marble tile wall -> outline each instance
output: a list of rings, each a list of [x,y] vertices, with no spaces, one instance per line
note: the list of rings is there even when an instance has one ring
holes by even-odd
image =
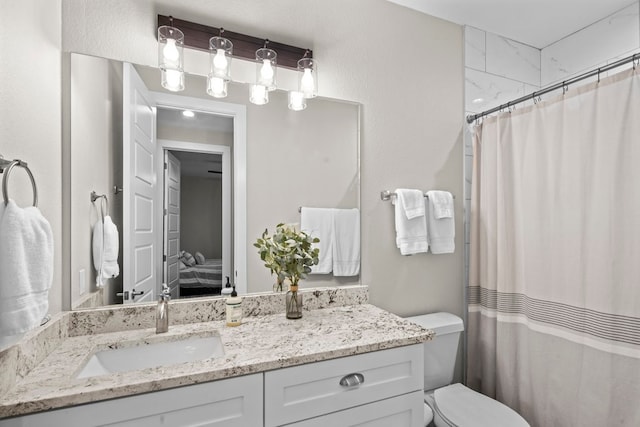
[[[640,51],[640,0],[636,0],[627,7],[588,26],[540,50],[477,28],[465,26],[465,115],[481,112],[533,92],[539,89],[565,80],[598,67],[606,65]],[[473,158],[471,125],[464,132],[465,148],[464,152],[465,196],[465,283],[468,283],[469,251],[469,224],[472,162]],[[620,68],[601,75],[603,77],[618,72]],[[544,98],[553,97],[552,92]]]
[[[541,54],[541,84],[545,86],[557,83],[600,66],[606,65],[624,57],[640,51],[640,0],[635,3],[587,27],[564,38],[542,49]]]
[[[472,27],[465,26],[465,103],[466,115],[479,113],[530,93],[540,88],[541,62],[540,50],[513,40]],[[465,284],[468,280],[470,229],[469,225],[471,189],[471,176],[473,156],[472,149],[472,126],[467,126],[464,135],[465,147],[464,151],[465,197],[465,226]]]

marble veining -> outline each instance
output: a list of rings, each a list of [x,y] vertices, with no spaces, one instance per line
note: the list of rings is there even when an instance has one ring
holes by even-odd
[[[486,70],[487,72],[534,85],[540,85],[541,52],[537,49],[507,38],[490,33],[486,34]]]
[[[64,340],[38,365],[16,384],[0,401],[0,418],[37,412],[74,405],[231,377],[401,346],[421,343],[433,337],[433,332],[369,304],[362,304],[310,310],[300,320],[288,320],[282,313],[247,317],[239,327],[226,327],[221,320],[172,326],[167,334],[156,335],[153,327],[71,337]],[[224,356],[190,363],[80,379],[73,376],[94,351],[122,343],[141,345],[160,340],[181,339],[186,334],[204,334],[219,333],[224,345]]]
[[[69,336],[79,336],[89,334],[98,334],[134,328],[149,328],[155,326],[155,318],[156,302],[123,306],[110,306],[87,310],[74,311],[69,313]],[[225,302],[224,298],[213,298],[185,299],[169,301],[169,320],[171,325],[223,320],[225,316]],[[303,296],[303,309],[307,311],[335,306],[360,304],[368,302],[368,286],[355,285],[336,288],[324,288],[300,289]],[[285,302],[285,293],[271,293],[243,295],[243,316],[248,317],[266,315],[284,312]]]
[[[601,20],[542,49],[541,56],[541,84],[545,86],[568,79],[580,73],[604,64],[612,58],[640,48],[640,3],[635,3]]]

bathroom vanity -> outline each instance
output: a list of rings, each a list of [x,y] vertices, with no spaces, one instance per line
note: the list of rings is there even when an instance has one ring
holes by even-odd
[[[221,320],[172,325],[167,334],[156,334],[153,328],[101,331],[86,326],[95,320],[83,320],[60,317],[72,329],[82,330],[82,334],[70,333],[12,387],[0,398],[0,426],[61,425],[173,425],[276,426],[284,425],[313,426],[331,423],[338,425],[376,425],[383,420],[386,425],[418,426],[422,422],[423,342],[432,338],[433,333],[369,304],[333,305],[306,312],[301,320],[290,321],[281,313],[246,317],[240,327],[226,327]],[[138,346],[150,346],[202,336],[219,336],[224,352],[213,357],[171,365],[78,377],[79,373],[94,353]],[[103,314],[102,326],[113,324],[114,314]]]

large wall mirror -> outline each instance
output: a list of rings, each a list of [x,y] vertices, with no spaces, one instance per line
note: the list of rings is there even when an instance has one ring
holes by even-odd
[[[99,305],[149,301],[155,299],[162,283],[168,283],[173,297],[188,298],[215,295],[228,277],[240,290],[253,293],[271,291],[274,280],[260,261],[253,244],[266,227],[272,231],[277,223],[300,223],[299,207],[359,208],[360,191],[359,170],[360,107],[357,103],[320,97],[309,101],[306,111],[295,112],[288,109],[286,91],[272,91],[268,105],[258,106],[248,103],[248,85],[230,83],[228,98],[220,100],[206,95],[206,78],[187,74],[185,92],[173,94],[161,88],[158,69],[71,53],[68,116],[70,142],[71,260],[71,307],[75,309]],[[94,264],[93,229],[107,212],[119,230],[118,278],[100,280]],[[328,275],[309,275],[302,286],[339,286],[359,283],[359,277],[335,277]],[[195,268],[185,267],[180,257],[190,255],[199,258]],[[91,191],[107,197],[108,205],[101,199],[91,202]],[[132,79],[139,79],[140,90],[132,90]]]

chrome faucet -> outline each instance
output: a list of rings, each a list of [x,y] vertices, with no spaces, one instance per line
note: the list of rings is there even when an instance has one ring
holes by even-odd
[[[156,333],[163,333],[168,332],[169,324],[169,319],[168,302],[170,298],[170,291],[167,285],[163,283],[163,288],[159,298],[157,307],[156,312]]]

